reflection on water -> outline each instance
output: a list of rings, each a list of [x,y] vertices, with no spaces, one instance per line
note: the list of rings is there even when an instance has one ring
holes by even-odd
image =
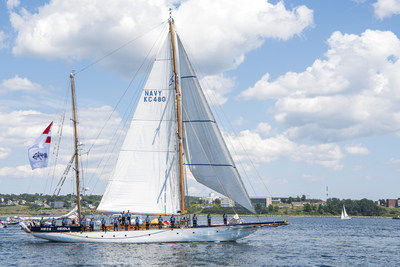
[[[68,266],[128,266],[132,265],[147,266],[153,265],[186,266],[334,266],[396,266],[400,260],[400,220],[359,218],[343,221],[337,218],[287,218],[291,224],[289,226],[259,230],[256,234],[237,242],[209,243],[146,244],[76,244],[54,243],[37,239],[21,231],[18,226],[11,226],[0,230],[0,264],[6,266],[47,266],[51,265]],[[272,221],[278,218],[267,218]]]

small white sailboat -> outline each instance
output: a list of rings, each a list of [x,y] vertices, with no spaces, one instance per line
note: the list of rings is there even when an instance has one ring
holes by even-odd
[[[167,215],[188,216],[184,203],[184,168],[188,169],[198,182],[228,197],[247,209],[254,212],[250,199],[201,88],[199,82],[179,37],[174,30],[173,18],[168,21],[169,30],[155,60],[142,93],[117,161],[116,166],[97,210],[101,212],[114,213],[130,210],[132,214],[157,216]],[[187,223],[178,223],[178,228],[164,227],[133,231],[101,231],[83,232],[79,226],[57,227],[30,227],[21,224],[23,230],[39,238],[61,242],[107,242],[130,243],[172,242],[233,241],[248,236],[262,227],[286,225],[287,221],[246,223],[239,221],[237,223],[222,225],[201,225],[192,227]],[[79,171],[76,128],[76,117],[74,111],[75,139],[75,165],[77,188],[79,197]],[[74,99],[74,77],[71,73],[71,88]],[[81,220],[80,202],[78,198],[78,216]]]
[[[349,217],[347,213],[344,204],[343,206],[341,215],[341,219],[343,220],[347,220],[352,218],[350,217]]]

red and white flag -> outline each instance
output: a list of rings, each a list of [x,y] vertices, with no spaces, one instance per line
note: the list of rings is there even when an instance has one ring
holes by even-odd
[[[44,131],[39,138],[37,138],[35,142],[28,150],[29,159],[32,170],[38,168],[43,168],[48,166],[48,158],[50,149],[51,137],[51,129],[53,122],[50,123],[50,124]]]

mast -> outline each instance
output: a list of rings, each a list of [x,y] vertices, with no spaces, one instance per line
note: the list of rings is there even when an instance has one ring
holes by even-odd
[[[81,212],[80,193],[80,189],[79,168],[79,160],[78,145],[77,128],[76,107],[75,98],[74,77],[73,73],[72,71],[70,75],[71,83],[72,102],[73,110],[73,117],[74,133],[74,137],[75,157],[75,162],[76,182],[77,197],[78,217],[79,222],[81,219]]]
[[[175,86],[176,98],[176,107],[178,127],[178,134],[179,156],[179,165],[180,187],[180,191],[181,199],[180,197],[181,203],[180,202],[181,209],[181,214],[185,214],[184,199],[184,185],[183,162],[183,156],[182,133],[182,121],[181,117],[180,98],[179,85],[177,68],[176,59],[176,55],[174,34],[173,25],[173,20],[170,16],[169,23],[171,38],[172,49],[173,61],[173,66]]]

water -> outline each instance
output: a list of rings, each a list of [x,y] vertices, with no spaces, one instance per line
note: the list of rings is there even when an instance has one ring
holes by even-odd
[[[257,234],[236,242],[210,243],[142,244],[76,244],[54,243],[37,239],[21,231],[18,226],[11,226],[0,230],[0,266],[130,266],[242,266],[398,266],[400,262],[400,220],[373,218],[354,218],[350,220],[343,221],[338,218],[283,218],[288,220],[291,224],[283,227],[261,229]],[[266,218],[268,221],[275,220],[282,220],[282,218]],[[244,220],[250,221],[249,217]]]

